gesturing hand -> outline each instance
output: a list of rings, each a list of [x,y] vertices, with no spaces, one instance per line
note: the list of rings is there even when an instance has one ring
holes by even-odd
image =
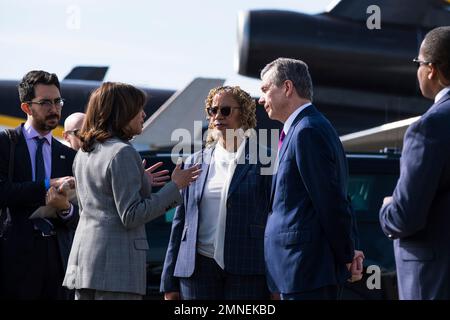
[[[172,181],[176,184],[179,189],[182,189],[186,187],[196,180],[202,171],[199,164],[197,164],[187,169],[182,170],[181,167],[181,163],[178,163],[172,173]]]
[[[159,162],[153,165],[146,169],[145,170],[146,162],[145,158],[142,162],[143,167],[151,185],[154,187],[164,186],[166,182],[166,181],[170,179],[169,172],[169,170],[164,170],[153,172],[157,169],[163,165],[163,162]]]

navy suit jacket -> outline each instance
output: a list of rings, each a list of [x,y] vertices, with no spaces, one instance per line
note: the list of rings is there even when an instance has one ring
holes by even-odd
[[[450,299],[450,93],[442,98],[432,106],[421,118],[410,126],[405,135],[401,160],[400,177],[393,194],[393,202],[381,208],[380,213],[380,225],[387,236],[394,240],[394,246],[400,299]]]
[[[229,189],[227,201],[227,211],[224,246],[224,259],[225,271],[233,274],[248,275],[265,274],[263,243],[264,231],[269,208],[269,202],[271,175],[261,175],[259,170],[263,167],[249,153],[249,144],[247,143],[245,149],[245,164],[237,164]],[[183,191],[184,204],[178,207],[174,216],[171,234],[164,265],[161,282],[161,292],[179,291],[179,281],[175,277],[190,277],[193,273],[195,268],[197,248],[197,234],[200,211],[200,204],[206,182],[208,178],[209,165],[214,148],[207,148],[185,160],[187,168],[196,163],[201,163],[202,172],[197,181]]]
[[[265,233],[265,255],[269,288],[272,292],[291,293],[307,291],[329,285],[334,285],[342,283],[351,276],[345,264],[351,262],[354,254],[354,247],[352,237],[352,216],[350,204],[347,197],[348,164],[341,143],[336,132],[327,119],[312,105],[303,110],[295,119],[286,136],[279,152],[279,168],[273,178],[271,199],[272,203],[272,211],[269,215]]]
[[[19,140],[15,147],[14,164],[14,174],[12,184],[8,180],[10,141],[5,132],[0,133],[0,183],[1,189],[0,206],[9,206],[13,226],[8,231],[7,238],[2,240],[1,262],[6,276],[11,279],[21,279],[33,264],[29,259],[34,246],[34,230],[32,222],[28,217],[40,206],[45,205],[46,190],[44,184],[32,181],[32,170],[30,157],[27,145],[22,132],[23,124],[15,129]],[[71,219],[64,220],[59,217],[50,219],[54,226],[59,247],[61,261],[65,271],[68,258],[70,251],[73,237],[79,217],[78,209],[75,205]],[[51,154],[52,158],[51,178],[67,176],[72,176],[72,165],[75,154],[74,150],[65,146],[53,138]]]

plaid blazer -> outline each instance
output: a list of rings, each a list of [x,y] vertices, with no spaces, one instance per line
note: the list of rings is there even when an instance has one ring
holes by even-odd
[[[264,258],[264,232],[268,214],[271,182],[272,176],[261,174],[261,170],[264,166],[250,154],[248,142],[244,153],[245,162],[237,165],[230,185],[227,200],[227,212],[225,234],[224,253],[225,271],[235,274],[248,275],[265,273]],[[186,167],[201,162],[202,166],[202,172],[198,180],[183,192],[184,204],[178,207],[174,217],[170,239],[162,274],[161,287],[162,292],[178,291],[179,287],[177,277],[190,277],[194,272],[196,261],[197,233],[201,202],[205,185],[208,178],[209,164],[215,148],[206,148],[187,159]],[[258,146],[258,151],[264,147]]]

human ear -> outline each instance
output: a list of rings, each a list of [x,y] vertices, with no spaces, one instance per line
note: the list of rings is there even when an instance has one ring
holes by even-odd
[[[294,86],[291,80],[286,80],[283,85],[285,90],[286,96],[289,97],[291,96],[293,92]]]
[[[31,111],[30,106],[28,103],[23,102],[22,104],[21,102],[21,110],[27,114],[27,115],[31,115]]]

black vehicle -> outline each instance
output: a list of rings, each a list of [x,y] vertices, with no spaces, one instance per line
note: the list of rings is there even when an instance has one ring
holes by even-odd
[[[381,229],[378,218],[378,213],[384,197],[392,194],[399,175],[399,154],[392,153],[364,154],[351,153],[347,155],[349,166],[349,193],[356,216],[359,235],[359,248],[365,253],[364,270],[364,276],[362,280],[354,283],[348,283],[343,290],[342,299],[390,299],[397,299],[395,265],[392,242],[384,234]],[[147,299],[162,299],[162,295],[159,291],[160,278],[171,230],[171,223],[176,209],[172,209],[162,216],[145,225],[150,249],[147,258]],[[174,168],[171,152],[145,151],[140,154],[150,165],[159,161],[164,162],[164,168],[170,170]],[[381,282],[380,288],[368,289],[367,282],[372,274],[367,272],[367,267],[376,265],[381,271]]]

